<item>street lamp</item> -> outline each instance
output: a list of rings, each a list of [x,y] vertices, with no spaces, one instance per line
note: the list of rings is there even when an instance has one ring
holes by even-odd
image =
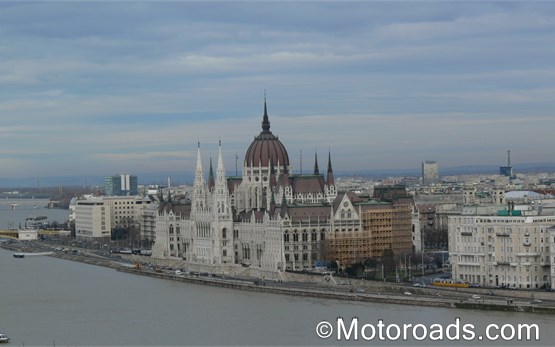
[[[406,259],[407,253],[404,253],[404,265],[405,275],[405,279],[408,275],[407,274],[407,263]]]

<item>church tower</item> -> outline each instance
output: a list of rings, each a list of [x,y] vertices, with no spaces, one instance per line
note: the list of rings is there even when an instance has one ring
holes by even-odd
[[[196,165],[195,178],[193,187],[192,202],[192,208],[195,212],[199,212],[204,211],[207,207],[207,190],[206,185],[204,179],[200,149],[200,141],[197,148],[197,161]]]

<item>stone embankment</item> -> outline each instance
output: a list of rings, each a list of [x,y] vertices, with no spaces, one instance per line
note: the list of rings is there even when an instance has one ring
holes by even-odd
[[[492,296],[482,295],[482,290],[473,288],[465,289],[444,288],[440,289],[432,287],[422,288],[415,288],[400,284],[370,281],[335,279],[324,281],[325,276],[315,276],[287,273],[282,275],[284,279],[273,279],[223,275],[201,275],[197,272],[193,271],[177,275],[175,271],[161,270],[157,267],[147,267],[135,268],[131,258],[127,259],[112,256],[108,257],[96,254],[83,249],[74,249],[69,252],[55,251],[49,256],[94,265],[108,267],[127,273],[195,284],[250,291],[307,297],[342,300],[437,307],[490,310],[544,313],[555,313],[555,307],[546,304],[538,305],[529,303],[530,292],[514,292],[500,291]],[[25,243],[0,243],[1,247],[14,252],[39,252],[52,251],[56,246],[35,242]],[[536,298],[541,295],[542,299],[554,300],[554,293],[535,293]],[[471,299],[476,293],[480,293],[480,299]]]

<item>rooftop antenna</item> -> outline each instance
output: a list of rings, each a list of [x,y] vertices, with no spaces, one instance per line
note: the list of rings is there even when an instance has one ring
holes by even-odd
[[[234,176],[238,177],[238,155],[236,152],[235,157],[235,163],[236,175]]]
[[[510,168],[511,164],[510,155],[510,150],[507,151],[508,157],[508,165]]]
[[[300,149],[300,173],[302,176],[302,149]]]

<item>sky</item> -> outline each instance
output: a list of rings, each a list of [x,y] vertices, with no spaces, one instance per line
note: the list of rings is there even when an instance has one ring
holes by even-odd
[[[299,172],[301,150],[305,170],[313,165],[314,152],[318,153],[321,168],[326,166],[329,150],[336,170],[357,172],[362,170],[418,168],[424,160],[437,160],[441,167],[506,164],[506,150],[511,149],[513,163],[555,162],[555,6],[554,2],[495,1],[384,1],[88,1],[0,1],[0,178],[65,176],[108,175],[123,173],[194,172],[198,140],[206,168],[210,155],[216,157],[220,139],[226,167],[234,175],[236,153],[241,164],[248,146],[261,129],[265,92],[272,130],[287,148],[294,172]]]

